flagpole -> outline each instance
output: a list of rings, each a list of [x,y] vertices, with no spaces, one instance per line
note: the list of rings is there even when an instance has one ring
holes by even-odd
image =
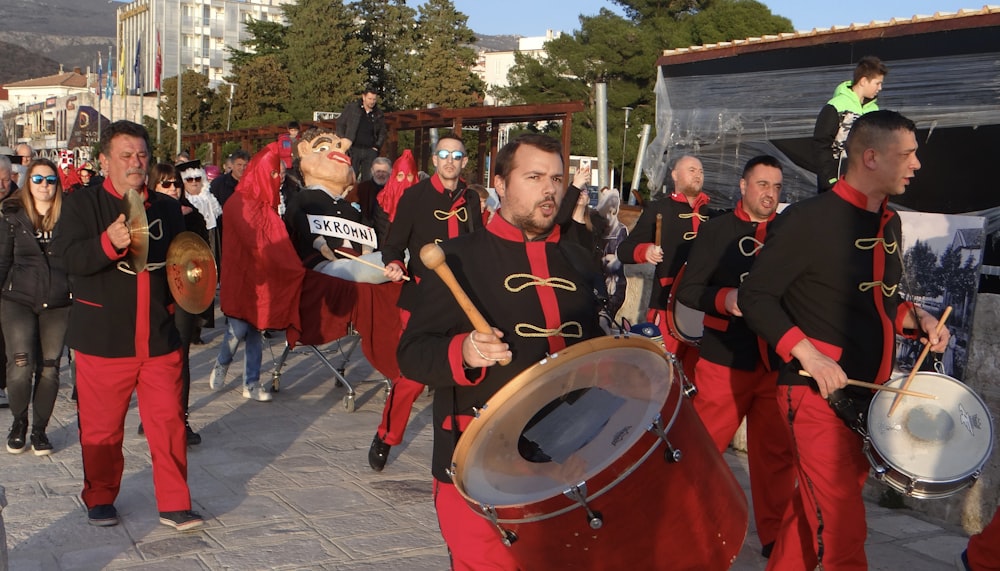
[[[176,154],[180,154],[182,147],[182,143],[181,139],[182,133],[182,74],[181,51],[181,30],[182,24],[180,0],[178,0],[178,8],[177,12],[178,16],[177,41],[177,95],[176,99],[177,109]]]
[[[138,65],[136,72],[136,78],[137,90],[140,100],[138,122],[140,125],[144,124],[144,94],[143,89],[144,85],[142,80],[141,55],[141,33],[139,41],[138,39],[136,54],[136,61]]]
[[[109,89],[110,93],[108,95],[109,104],[110,108],[109,119],[113,124],[114,120],[114,95],[115,89]],[[114,67],[113,50],[112,46],[109,46],[109,67],[108,86],[111,86],[112,78],[112,72]]]
[[[161,96],[161,78],[162,60],[160,38],[160,29],[158,26],[157,31],[157,64],[154,72],[155,74],[155,83],[157,96],[156,100],[157,122],[157,147],[159,148],[161,144],[161,139],[162,133],[160,104]],[[155,13],[155,2],[154,4],[154,15]]]

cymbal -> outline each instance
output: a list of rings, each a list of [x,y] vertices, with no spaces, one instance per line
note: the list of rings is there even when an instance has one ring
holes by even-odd
[[[209,246],[198,234],[189,231],[178,234],[171,243],[167,251],[166,262],[168,285],[177,304],[186,311],[192,314],[198,314],[204,311],[210,306],[215,295],[218,275],[215,259]]]
[[[144,270],[147,262],[149,247],[149,236],[148,221],[145,210],[144,201],[141,194],[130,188],[123,197],[125,207],[126,223],[130,232],[130,243],[128,247],[128,259],[134,271],[138,273]]]

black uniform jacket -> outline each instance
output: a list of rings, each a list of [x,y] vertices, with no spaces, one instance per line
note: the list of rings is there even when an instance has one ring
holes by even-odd
[[[47,309],[68,306],[71,302],[68,279],[49,244],[43,249],[33,225],[25,212],[18,193],[2,203],[3,224],[0,228],[0,284],[3,288],[2,297],[5,301],[21,303],[37,312]]]
[[[150,235],[148,259],[151,268],[136,274],[127,262],[126,251],[116,251],[106,236],[106,229],[125,209],[122,196],[115,191],[110,180],[106,180],[103,187],[87,187],[66,196],[61,216],[54,233],[52,250],[64,260],[74,298],[66,337],[67,345],[86,354],[109,358],[132,357],[144,358],[164,355],[180,348],[179,336],[174,324],[172,299],[163,267],[169,245],[174,237],[185,229],[180,203],[171,197],[155,192],[144,193]]]
[[[420,249],[428,243],[439,243],[445,240],[469,233],[482,226],[479,195],[473,191],[467,191],[465,182],[460,180],[456,190],[450,191],[444,188],[437,174],[405,190],[399,201],[395,218],[389,228],[388,240],[382,248],[383,263],[387,265],[394,261],[402,265],[407,249],[410,255],[407,271],[412,280],[403,284],[398,307],[412,311],[416,302],[417,283],[426,276],[426,269],[419,257]]]
[[[649,304],[649,308],[666,309],[670,288],[675,278],[687,259],[692,243],[698,232],[700,224],[708,220],[711,214],[708,205],[710,198],[704,193],[699,194],[692,208],[685,196],[675,193],[669,196],[650,202],[644,209],[629,235],[618,247],[617,254],[623,264],[647,263],[646,252],[655,242],[656,214],[662,214],[660,243],[664,256],[663,261],[656,265],[653,284]]]
[[[765,244],[739,291],[738,305],[751,328],[767,340],[786,363],[779,376],[778,384],[809,384],[798,373],[800,366],[789,352],[802,338],[808,338],[824,354],[838,361],[849,378],[880,383],[888,380],[894,359],[895,332],[902,332],[902,320],[911,305],[903,301],[898,288],[902,278],[901,224],[898,214],[884,202],[876,214],[864,209],[866,198],[842,179],[828,192],[791,205],[770,226]]]
[[[750,270],[754,260],[764,241],[767,227],[774,216],[768,222],[758,223],[751,220],[739,202],[735,210],[710,220],[701,226],[688,258],[686,269],[678,287],[678,300],[685,305],[704,312],[704,332],[700,345],[700,356],[715,364],[752,372],[763,359],[758,336],[750,329],[743,318],[732,315],[725,309],[725,299],[728,293],[738,288],[742,280]]]
[[[447,473],[458,434],[452,430],[456,422],[462,429],[474,413],[474,407],[480,407],[512,378],[550,353],[601,334],[597,320],[598,302],[589,284],[600,269],[586,250],[573,240],[562,240],[558,225],[545,240],[524,242],[522,232],[497,215],[485,230],[442,243],[447,263],[466,292],[489,323],[504,332],[503,340],[509,345],[514,357],[509,365],[467,370],[463,368],[461,345],[473,326],[442,281],[431,271],[419,288],[420,297],[400,341],[398,355],[401,371],[407,377],[436,388],[434,395],[434,447],[432,469],[435,478],[445,482],[451,481]]]

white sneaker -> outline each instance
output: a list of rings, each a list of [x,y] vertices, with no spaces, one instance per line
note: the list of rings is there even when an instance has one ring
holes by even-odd
[[[261,402],[269,402],[273,400],[273,396],[269,389],[264,387],[259,383],[252,385],[244,385],[243,398],[255,400]]]
[[[8,398],[6,392],[2,389],[0,389],[0,408],[6,408],[10,405],[9,404]]]
[[[220,389],[225,384],[226,376],[228,371],[229,365],[224,365],[216,363],[211,373],[209,381],[211,389],[216,390]]]

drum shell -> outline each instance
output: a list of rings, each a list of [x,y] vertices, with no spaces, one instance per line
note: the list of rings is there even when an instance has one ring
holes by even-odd
[[[875,477],[901,493],[919,499],[935,499],[951,496],[974,484],[992,451],[993,436],[993,422],[988,409],[980,397],[958,380],[938,373],[919,372],[908,389],[938,396],[940,400],[922,400],[918,397],[905,397],[891,418],[887,416],[887,411],[895,395],[887,392],[878,392],[869,406],[864,452],[872,465]],[[961,459],[944,462],[950,467],[959,466],[951,474],[943,475],[934,473],[936,466],[930,461],[921,457],[908,458],[892,450],[891,436],[901,431],[894,423],[902,422],[911,406],[939,407],[939,402],[951,412],[950,420],[956,424],[955,437],[938,447],[949,447],[943,452],[961,452]],[[901,388],[905,378],[901,377],[886,382],[887,386]],[[963,426],[962,411],[966,413],[969,426]]]
[[[704,330],[704,312],[688,307],[679,301],[677,297],[678,291],[686,270],[686,262],[676,276],[669,293],[666,311],[667,317],[667,329],[672,337],[686,344],[694,346],[699,346]]]
[[[652,431],[646,432],[609,466],[586,481],[588,507],[602,516],[603,524],[599,530],[591,528],[586,510],[562,493],[536,502],[492,507],[500,527],[518,536],[509,548],[522,569],[609,569],[608,562],[613,560],[615,569],[728,569],[741,548],[748,526],[748,505],[742,490],[722,456],[717,450],[689,400],[681,395],[680,383],[673,383],[660,415],[666,427],[666,436],[673,449],[681,451],[681,460],[674,462],[666,444]],[[466,495],[467,503],[478,513],[483,514],[483,506]]]

